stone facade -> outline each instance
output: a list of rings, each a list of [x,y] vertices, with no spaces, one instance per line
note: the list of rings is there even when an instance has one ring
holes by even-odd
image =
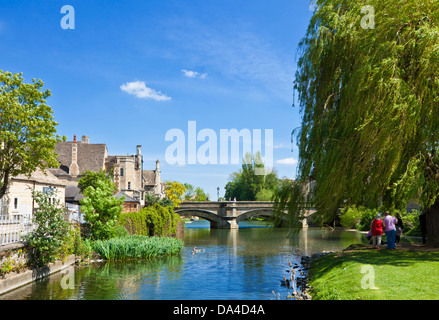
[[[159,197],[161,199],[165,197],[165,184],[161,181],[160,168],[160,164],[158,159],[156,162],[156,169],[154,170],[143,170],[142,176],[143,176],[144,185],[144,189],[148,192]]]
[[[141,207],[144,205],[144,198],[145,192],[152,193],[163,198],[164,190],[160,177],[159,162],[156,162],[156,170],[143,170],[143,158],[141,152],[141,146],[138,145],[135,155],[108,155],[108,151],[105,144],[97,144],[89,143],[89,136],[82,136],[81,140],[77,141],[75,135],[73,141],[60,142],[56,146],[55,152],[59,153],[58,160],[60,163],[60,167],[52,170],[53,174],[60,179],[67,185],[72,186],[76,186],[79,180],[85,171],[99,172],[103,168],[108,174],[111,173],[118,190],[130,198],[140,202]]]
[[[105,165],[107,172],[113,172],[114,181],[119,191],[120,191],[134,199],[140,200],[144,199],[144,194],[145,192],[142,174],[143,168],[143,161],[141,153],[141,146],[137,145],[137,153],[134,155],[127,155],[125,156],[121,155],[111,156],[107,157]]]

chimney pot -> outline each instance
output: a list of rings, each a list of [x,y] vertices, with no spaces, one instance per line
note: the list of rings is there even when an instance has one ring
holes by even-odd
[[[89,143],[89,136],[82,136],[82,143],[87,144]]]

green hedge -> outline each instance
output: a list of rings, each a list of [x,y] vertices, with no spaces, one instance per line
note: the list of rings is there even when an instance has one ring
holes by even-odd
[[[172,207],[163,207],[158,204],[154,204],[153,206],[144,208],[137,212],[121,213],[119,220],[119,225],[125,227],[129,234],[133,235],[152,236],[172,236],[176,235],[178,223],[183,223],[179,215],[175,213]]]

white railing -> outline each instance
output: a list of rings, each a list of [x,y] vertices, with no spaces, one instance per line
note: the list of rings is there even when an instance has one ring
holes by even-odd
[[[34,225],[32,221],[32,215],[15,214],[17,215],[0,215],[0,246],[22,241],[24,240],[24,236],[30,232],[34,229]]]
[[[69,213],[68,218],[69,221],[75,221],[81,223],[85,223],[83,215],[80,211],[80,206],[78,205],[67,203],[66,202],[66,207]]]

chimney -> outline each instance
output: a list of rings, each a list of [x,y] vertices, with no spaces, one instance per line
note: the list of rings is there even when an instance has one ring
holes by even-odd
[[[82,136],[82,143],[87,144],[89,144],[89,136]]]
[[[141,145],[137,145],[137,152],[135,160],[136,165],[136,169],[141,169],[142,167],[142,160],[141,149]]]
[[[159,196],[161,196],[162,192],[161,187],[161,179],[159,167],[159,160],[156,161],[155,179],[155,188],[154,193]]]
[[[74,139],[72,145],[72,157],[71,164],[69,168],[69,174],[75,177],[79,175],[79,167],[77,161],[77,153],[78,151],[77,146],[76,135],[74,135]]]

